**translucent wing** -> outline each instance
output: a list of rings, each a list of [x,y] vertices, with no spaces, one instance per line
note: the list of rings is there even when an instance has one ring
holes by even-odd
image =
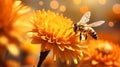
[[[106,22],[104,21],[99,21],[95,22],[87,25],[91,27],[96,27],[101,25]]]
[[[78,24],[78,25],[87,23],[89,21],[91,13],[90,11],[89,11],[85,13],[77,24]]]

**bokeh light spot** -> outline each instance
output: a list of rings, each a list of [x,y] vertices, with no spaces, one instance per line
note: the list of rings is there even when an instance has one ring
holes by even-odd
[[[110,21],[108,24],[109,27],[113,27],[114,26],[114,22]]]
[[[116,4],[112,6],[114,7],[112,9],[115,14],[120,14],[120,4]]]
[[[85,13],[89,10],[88,6],[82,6],[81,5],[80,10],[81,13]]]
[[[106,4],[106,0],[99,0],[99,2],[98,0],[99,4],[104,5]]]
[[[0,36],[0,44],[5,44],[3,45],[8,44],[8,40],[7,37],[3,36]]]
[[[50,6],[52,9],[56,9],[60,6],[59,5],[58,1],[54,0],[53,0],[50,2]]]
[[[43,1],[39,1],[39,5],[42,6],[43,6],[44,2]]]
[[[19,56],[20,52],[18,47],[14,44],[9,44],[7,47],[7,48],[11,55],[16,56],[16,57]]]
[[[66,6],[62,5],[61,5],[59,9],[60,9],[61,12],[65,12],[66,10]]]
[[[79,5],[81,2],[81,0],[73,0],[73,2],[75,5]]]

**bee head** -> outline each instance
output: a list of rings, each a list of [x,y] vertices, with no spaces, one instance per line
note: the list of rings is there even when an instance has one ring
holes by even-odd
[[[77,27],[77,24],[75,22],[74,27]]]
[[[78,27],[76,23],[74,24],[73,25],[74,31],[76,32],[77,31],[77,27]]]

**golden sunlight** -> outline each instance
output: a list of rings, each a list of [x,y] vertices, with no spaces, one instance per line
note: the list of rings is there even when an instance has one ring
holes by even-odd
[[[43,6],[44,2],[43,1],[39,1],[38,5],[39,4],[41,6]]]
[[[82,61],[81,59],[81,63],[77,66],[79,67],[82,66],[91,67],[95,67],[93,66],[98,67],[110,67],[108,66],[113,67],[119,67],[120,65],[120,49],[119,45],[111,43],[111,42],[101,40],[95,41],[96,40],[91,40],[88,44],[88,48],[90,48],[84,51],[86,52],[83,52],[87,55],[85,56],[84,57]]]
[[[114,22],[110,21],[108,24],[109,27],[113,27],[114,26]]]
[[[120,4],[114,4],[112,9],[115,14],[120,14]]]
[[[85,13],[88,11],[89,11],[89,10],[88,6],[81,6],[80,8],[80,12],[84,14]]]
[[[54,60],[56,60],[58,57],[61,58],[62,61],[67,61],[65,62],[69,64],[72,59],[75,61],[73,62],[77,64],[78,62],[77,58],[78,60],[81,56],[82,49],[80,49],[80,42],[76,39],[78,39],[78,36],[75,36],[73,31],[71,28],[69,31],[69,29],[71,26],[73,22],[68,18],[67,18],[62,15],[60,15],[50,11],[46,11],[42,10],[43,11],[36,11],[35,16],[33,18],[33,23],[34,23],[36,27],[33,31],[34,32],[38,34],[32,36],[33,38],[32,42],[35,43],[41,44],[41,50],[44,51],[50,50],[53,49],[54,56]]]
[[[57,9],[59,6],[59,4],[57,0],[52,0],[50,3],[50,7],[53,9]]]
[[[61,5],[59,9],[61,12],[65,12],[66,10],[66,6],[65,5]]]
[[[81,2],[81,0],[73,0],[73,2],[75,5],[79,5]]]
[[[98,0],[99,4],[104,5],[106,4],[106,0]]]

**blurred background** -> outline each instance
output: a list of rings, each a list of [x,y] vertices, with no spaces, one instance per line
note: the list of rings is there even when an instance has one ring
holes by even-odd
[[[88,22],[88,24],[91,23],[96,22],[94,21],[104,20],[105,22],[106,23],[98,27],[94,28],[98,34],[99,37],[97,38],[104,40],[105,40],[118,44],[120,44],[120,0],[21,0],[25,3],[24,4],[28,5],[34,9],[36,10],[40,10],[44,9],[46,10],[50,10],[57,13],[63,14],[64,16],[69,18],[75,23],[79,21],[85,12],[90,11],[91,11],[91,15],[90,22]],[[49,57],[47,61],[46,59],[43,65],[43,67],[49,67],[47,66],[52,67],[56,67],[58,66],[59,67],[63,66],[61,67],[68,67],[71,65],[64,65],[66,64],[59,61],[57,62],[57,66],[56,66],[56,65],[52,59],[52,57]],[[75,67],[74,63],[73,65],[72,63],[71,67]],[[51,66],[53,65],[55,66],[53,66]]]
[[[90,22],[88,23],[93,23],[93,22],[101,20],[105,20],[106,23],[99,27],[95,28],[94,28],[97,32],[99,36],[99,39],[103,39],[111,41],[116,43],[120,43],[120,36],[119,38],[120,30],[119,32],[120,28],[120,0],[21,0],[25,3],[24,4],[31,6],[33,9],[38,10],[42,10],[42,9],[54,11],[54,12],[63,14],[64,16],[69,18],[74,22],[78,22],[84,13],[88,11],[91,11],[91,15]]]
[[[108,41],[113,43],[118,44],[120,45],[120,0],[22,0],[22,2],[26,5],[31,7],[35,10],[40,10],[45,9],[46,11],[49,10],[54,11],[52,12],[63,14],[63,16],[64,16],[71,19],[74,23],[78,22],[81,18],[85,12],[90,11],[91,11],[90,23],[89,21],[88,24],[91,23],[96,22],[94,21],[104,20],[105,22],[104,24],[98,27],[94,28],[96,31],[98,35],[98,39]],[[19,46],[13,45],[5,47],[0,46],[0,60],[3,60],[1,61],[0,62],[0,67],[24,67],[31,67],[36,66],[39,58],[40,46],[41,45],[34,45],[29,43],[25,43],[24,45]],[[87,66],[83,66],[75,65],[72,61],[72,64],[70,65],[66,65],[65,63],[58,60],[55,63],[53,60],[52,51],[44,62],[42,66],[43,67],[76,67],[74,66],[83,67],[89,67]],[[20,53],[20,55],[16,57],[15,55],[14,57],[14,53]],[[7,53],[5,52],[10,52],[11,50],[11,53],[7,55],[6,55]],[[118,57],[120,56],[120,54],[118,53],[116,53]],[[104,44],[105,43],[100,41],[100,43]],[[7,49],[6,51],[3,49]],[[94,44],[96,43],[91,43]],[[1,29],[0,31],[1,33]],[[119,52],[120,50],[119,51],[116,52]],[[118,65],[120,65],[119,63]],[[92,65],[91,67],[93,67]],[[95,67],[97,67],[96,65]],[[102,65],[101,67],[103,67]],[[112,67],[114,67],[113,65]]]
[[[21,0],[25,3],[24,4],[28,5],[34,9],[36,10],[40,10],[44,9],[46,10],[50,10],[57,13],[63,14],[64,16],[69,18],[75,23],[79,21],[85,12],[90,11],[91,11],[91,15],[90,22],[87,22],[89,23],[87,24],[92,23],[96,21],[103,20],[105,21],[105,24],[104,24],[99,27],[94,28],[98,34],[99,37],[97,38],[104,40],[105,40],[118,44],[120,44],[120,0]],[[48,65],[43,67],[51,66],[48,64],[52,64],[51,59],[50,61],[50,57],[52,59],[50,56],[48,60],[46,60],[46,62],[42,65]],[[63,64],[65,63],[60,63],[58,60],[59,67],[61,67],[61,64],[63,67],[67,67]],[[76,66],[74,65],[74,64],[70,66],[72,67]],[[67,66],[69,67],[69,65]],[[52,65],[51,67],[53,67]]]

